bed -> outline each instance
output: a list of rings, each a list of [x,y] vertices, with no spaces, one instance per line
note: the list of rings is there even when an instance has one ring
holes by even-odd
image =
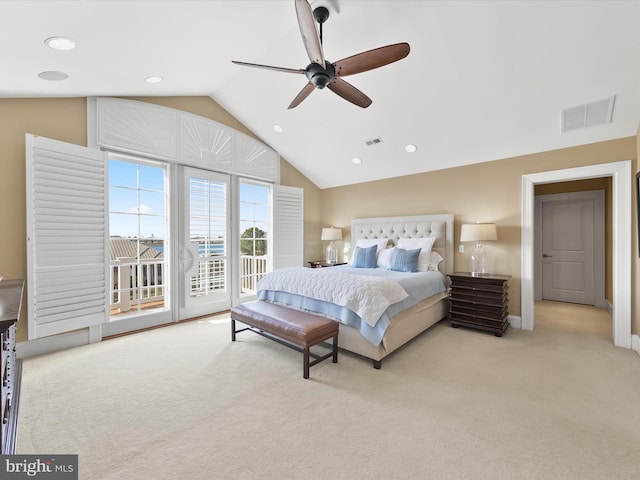
[[[264,277],[258,285],[258,299],[324,315],[340,322],[339,347],[372,360],[374,368],[381,368],[382,360],[424,331],[448,315],[448,299],[446,273],[453,273],[453,214],[429,215],[354,219],[351,224],[351,244],[355,252],[356,246],[378,244],[377,268],[355,268],[351,265],[338,266],[319,269],[300,268],[278,270]],[[421,243],[425,239],[433,243],[430,250],[439,255],[440,261],[417,273],[388,272],[384,261],[378,256],[382,253],[388,257],[396,244],[405,247],[413,242]],[[342,302],[332,303],[334,298],[307,294],[314,283],[335,286],[327,295],[343,296],[349,284],[357,285],[359,299],[348,298],[345,302],[351,302],[348,309]],[[397,282],[402,288],[404,295],[392,284]],[[429,286],[420,282],[429,280]]]

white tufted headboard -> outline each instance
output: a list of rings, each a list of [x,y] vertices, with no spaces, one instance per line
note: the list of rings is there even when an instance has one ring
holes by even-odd
[[[353,219],[351,223],[351,239],[352,249],[358,239],[387,238],[395,245],[399,238],[414,238],[437,237],[432,250],[439,253],[444,259],[440,266],[440,270],[444,273],[453,273],[454,269],[454,216],[450,214],[435,214],[428,215]]]

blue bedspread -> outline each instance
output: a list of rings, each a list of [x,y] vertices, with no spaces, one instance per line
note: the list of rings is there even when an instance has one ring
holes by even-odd
[[[379,268],[356,268],[346,265],[329,267],[336,272],[340,271],[358,275],[369,275],[378,276],[393,280],[399,283],[409,295],[406,299],[400,302],[390,305],[375,324],[371,327],[354,312],[343,306],[312,298],[276,290],[258,290],[258,299],[284,305],[302,310],[321,314],[358,329],[366,340],[375,346],[379,345],[394,315],[417,304],[423,300],[439,293],[446,291],[446,284],[444,276],[439,272],[434,271],[422,272],[400,272]]]

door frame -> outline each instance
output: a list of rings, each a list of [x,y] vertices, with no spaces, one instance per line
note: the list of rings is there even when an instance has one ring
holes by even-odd
[[[541,300],[543,291],[542,278],[543,261],[542,256],[542,233],[543,217],[542,204],[546,201],[566,201],[590,199],[595,200],[594,219],[594,256],[593,260],[594,270],[594,306],[605,309],[605,266],[604,255],[597,256],[596,252],[605,252],[605,207],[604,190],[590,190],[585,191],[540,195],[535,196],[535,233],[534,248],[535,252],[534,279],[534,297],[535,301]]]
[[[522,176],[521,281],[521,329],[531,331],[535,328],[534,315],[534,271],[535,201],[534,190],[536,184],[540,184],[605,177],[612,177],[612,251],[613,257],[612,268],[613,298],[612,302],[613,332],[613,344],[625,348],[632,348],[631,323],[631,226],[632,222],[631,211],[631,189],[632,183],[631,160],[615,162],[530,174]]]

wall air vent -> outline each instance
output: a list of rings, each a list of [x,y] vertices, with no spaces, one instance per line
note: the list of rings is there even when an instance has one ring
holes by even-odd
[[[365,142],[367,146],[370,146],[382,143],[383,142],[381,138],[379,137],[377,137],[366,141]]]
[[[609,98],[570,108],[562,110],[562,131],[565,132],[604,124],[612,122],[612,118],[615,96]]]

